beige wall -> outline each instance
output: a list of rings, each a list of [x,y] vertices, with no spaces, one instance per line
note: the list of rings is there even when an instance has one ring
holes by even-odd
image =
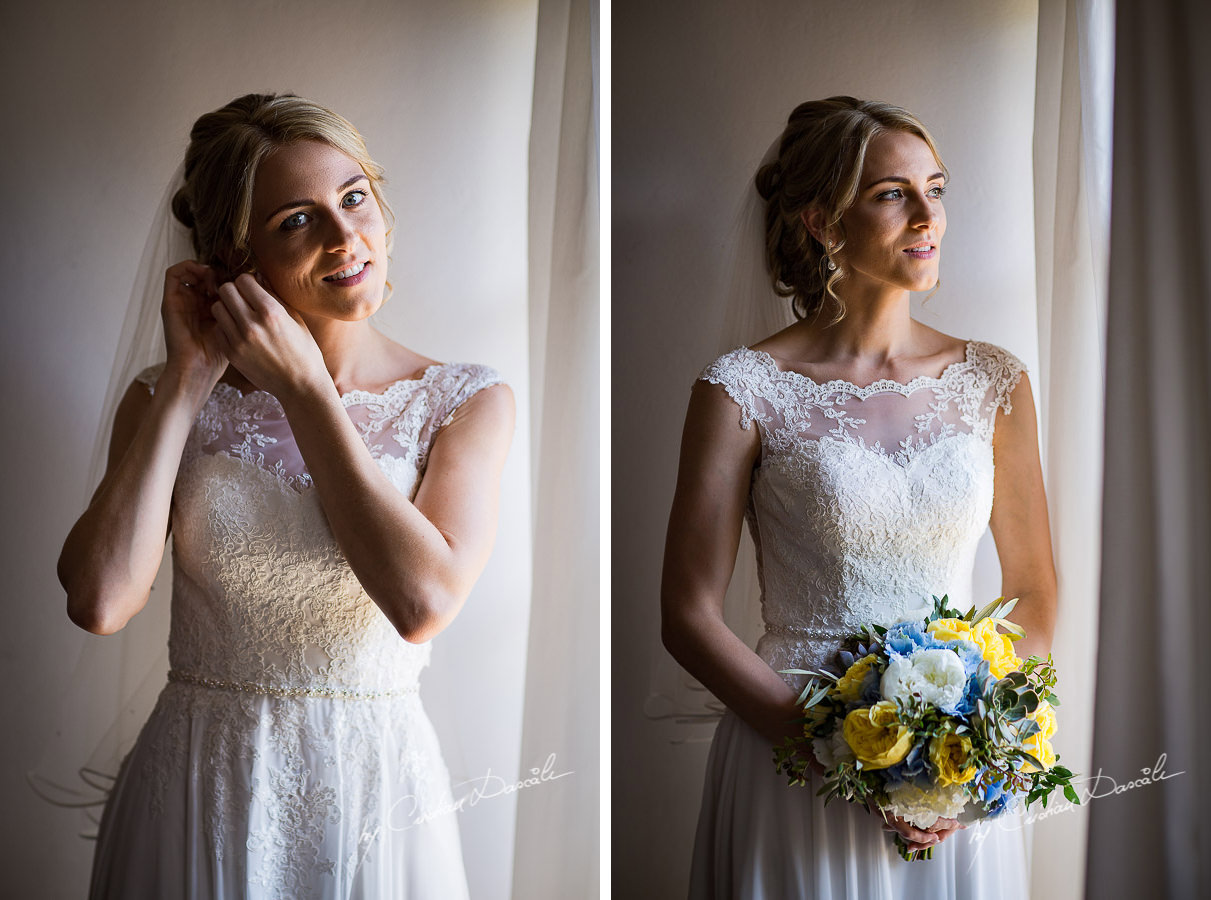
[[[718,290],[736,205],[761,156],[798,101],[841,93],[898,102],[920,115],[936,137],[953,179],[946,200],[949,221],[940,292],[916,315],[928,324],[959,336],[995,341],[1016,353],[1036,372],[1031,150],[1037,4],[1031,0],[809,3],[775,0],[758,4],[670,2],[655,4],[618,0],[613,15],[613,424],[613,885],[618,897],[683,897],[710,732],[643,718],[651,671],[660,657],[658,594],[661,552],[676,470],[678,440],[690,384],[715,353],[723,313]],[[977,564],[976,597],[1000,593],[995,550],[986,538]]]
[[[0,51],[3,100],[2,344],[4,441],[0,442],[0,470],[9,473],[4,492],[3,560],[5,620],[0,657],[5,725],[0,740],[0,790],[5,814],[0,822],[0,895],[77,898],[85,891],[92,846],[73,836],[76,819],[37,800],[23,782],[54,728],[84,635],[68,623],[53,569],[58,550],[87,493],[84,473],[130,286],[156,204],[184,149],[189,126],[197,116],[247,91],[290,90],[331,106],[359,125],[390,180],[388,194],[398,216],[392,274],[396,292],[381,317],[389,333],[430,356],[488,363],[503,371],[518,396],[520,416],[506,477],[501,534],[492,562],[459,620],[436,643],[422,690],[456,778],[519,773],[519,755],[529,583],[526,267],[526,170],[537,0],[358,0],[337,4],[313,2],[95,3],[71,0],[62,4],[5,4]],[[506,897],[510,880],[515,799],[495,798],[459,815],[473,897]]]

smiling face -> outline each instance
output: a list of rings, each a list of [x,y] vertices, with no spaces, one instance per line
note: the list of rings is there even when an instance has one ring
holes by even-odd
[[[365,319],[383,304],[387,269],[386,230],[383,215],[362,169],[355,160],[324,142],[302,141],[279,147],[257,169],[251,209],[250,242],[256,269],[268,282],[275,295],[302,315],[350,321]]]
[[[840,218],[846,241],[834,258],[844,267],[847,281],[854,287],[890,287],[911,291],[929,291],[937,285],[941,240],[946,228],[946,216],[941,197],[945,192],[945,179],[938,161],[924,140],[909,132],[891,131],[875,136],[868,146],[856,200]]]

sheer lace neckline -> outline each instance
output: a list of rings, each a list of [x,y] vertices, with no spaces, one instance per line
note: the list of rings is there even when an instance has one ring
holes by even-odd
[[[419,377],[402,378],[390,383],[380,391],[371,391],[363,389],[352,389],[340,394],[340,399],[345,407],[388,400],[407,390],[420,387],[433,380],[439,371],[449,364],[440,362],[429,365],[422,370]],[[277,398],[271,393],[255,387],[245,391],[238,387],[220,380],[215,386],[215,390],[227,398],[243,399],[263,395],[277,403]]]
[[[866,386],[861,386],[844,379],[830,379],[824,382],[818,382],[810,376],[792,369],[782,369],[774,357],[765,351],[742,346],[740,349],[758,358],[778,377],[800,382],[826,392],[843,392],[862,399],[878,393],[893,392],[906,396],[924,387],[933,387],[944,383],[956,374],[968,370],[973,364],[974,341],[968,340],[965,344],[964,358],[947,364],[938,376],[918,375],[906,382],[886,378],[877,380]]]

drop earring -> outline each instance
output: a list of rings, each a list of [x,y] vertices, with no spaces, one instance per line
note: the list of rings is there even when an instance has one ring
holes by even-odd
[[[831,252],[834,246],[834,242],[830,240],[828,243],[829,254],[827,256],[827,268],[830,272],[837,270],[837,265],[831,256]]]

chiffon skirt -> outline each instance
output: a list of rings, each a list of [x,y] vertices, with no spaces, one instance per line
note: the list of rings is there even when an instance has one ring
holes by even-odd
[[[729,711],[719,725],[711,748],[693,856],[690,896],[693,900],[787,900],[791,898],[843,900],[1024,900],[1029,892],[1027,844],[1029,835],[1020,815],[1010,815],[956,832],[935,849],[931,860],[905,862],[894,848],[892,835],[868,811],[836,798],[827,806],[815,795],[820,783],[792,788],[774,766],[770,743]]]
[[[175,683],[169,684],[123,765],[103,815],[93,867],[91,897],[127,900],[237,898],[299,900],[449,900],[468,896],[457,825],[457,811],[433,730],[416,695],[368,700],[316,698],[289,699]]]

